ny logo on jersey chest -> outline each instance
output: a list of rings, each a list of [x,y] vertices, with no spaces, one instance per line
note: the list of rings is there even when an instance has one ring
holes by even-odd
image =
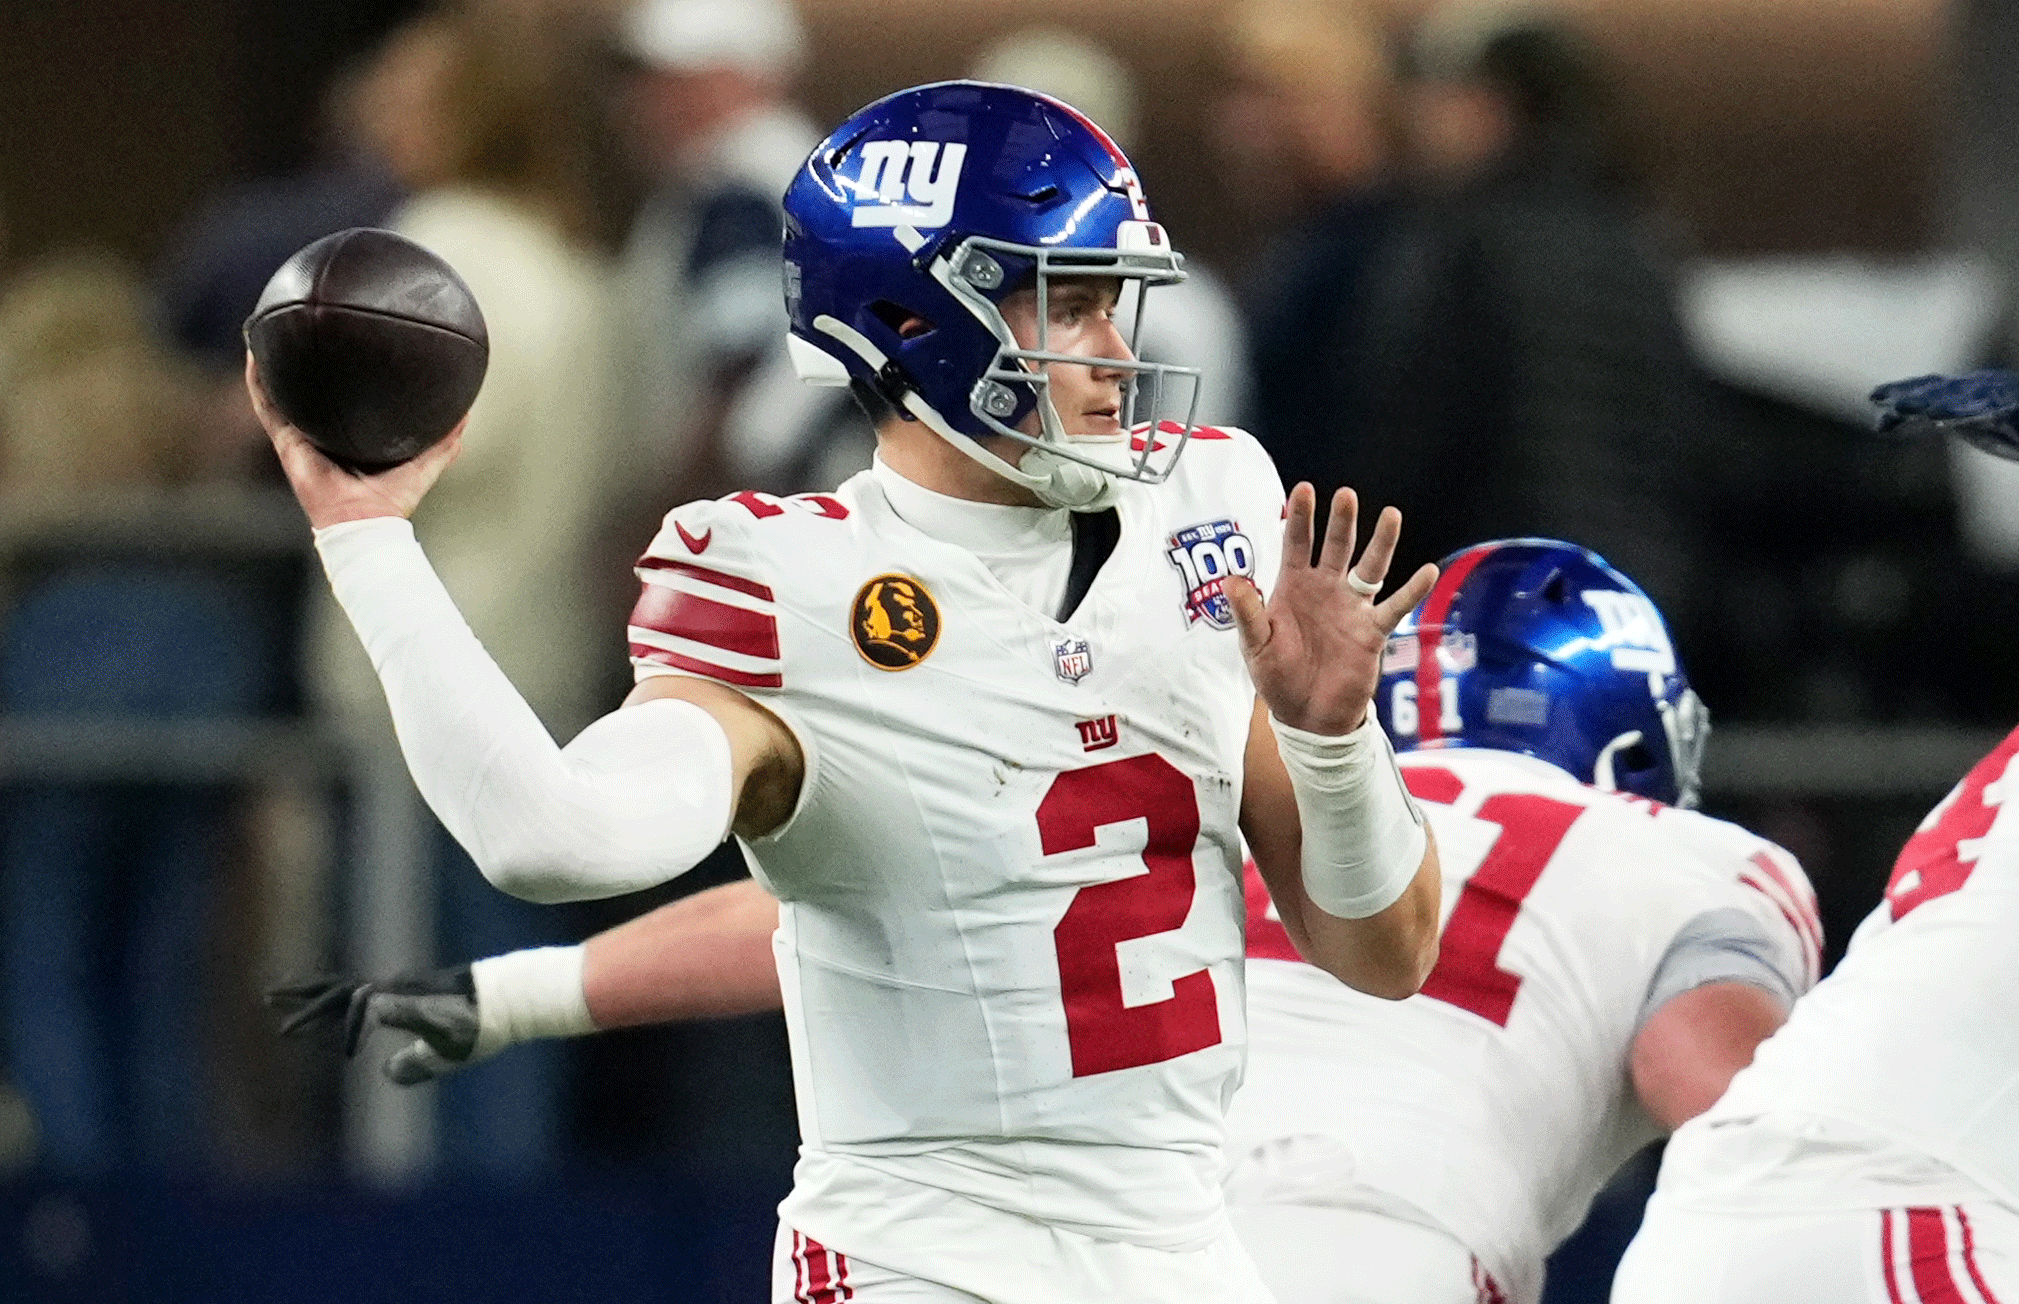
[[[1119,739],[1117,716],[1113,713],[1094,719],[1082,719],[1074,722],[1085,752],[1093,752],[1115,746]]]

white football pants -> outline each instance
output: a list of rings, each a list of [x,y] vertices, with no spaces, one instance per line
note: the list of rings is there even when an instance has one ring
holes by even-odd
[[[972,1282],[984,1295],[863,1262],[781,1224],[774,1248],[772,1304],[1158,1304],[1275,1304],[1231,1232],[1203,1250],[1182,1253],[1192,1263],[1175,1265],[1172,1252],[1055,1233],[1061,1257],[1055,1264],[1004,1261],[990,1283]]]
[[[1678,1207],[1658,1193],[1649,1202],[1646,1219],[1615,1276],[1611,1304],[2019,1304],[2019,1211],[1994,1203],[1785,1214],[1759,1211],[1710,1212]]]
[[[1230,1208],[1234,1228],[1279,1304],[1507,1304],[1507,1299],[1461,1244],[1441,1231],[1374,1212],[1314,1206],[1253,1204]]]

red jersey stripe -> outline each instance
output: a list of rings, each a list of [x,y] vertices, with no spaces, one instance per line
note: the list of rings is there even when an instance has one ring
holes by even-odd
[[[1890,1304],[1904,1304],[1899,1285],[1895,1260],[1897,1256],[1894,1231],[1894,1215],[1892,1209],[1881,1210],[1881,1258],[1885,1285]]]
[[[690,562],[647,555],[638,561],[637,569],[660,570],[692,576],[697,579],[768,601],[773,600],[774,594],[768,586],[738,575],[697,565]]]
[[[646,583],[630,616],[631,625],[756,658],[777,659],[780,655],[776,617],[656,584]]]
[[[1816,959],[1809,943],[1807,934],[1795,916],[1776,894],[1767,889],[1762,883],[1749,874],[1740,874],[1740,882],[1757,892],[1772,904],[1799,938],[1802,944],[1805,967],[1813,968]]]
[[[1417,623],[1419,644],[1417,670],[1419,743],[1435,742],[1442,737],[1441,667],[1436,654],[1442,639],[1442,625],[1458,592],[1474,568],[1496,550],[1491,546],[1481,546],[1459,554],[1439,577],[1420,608]]]
[[[797,1304],[808,1304],[806,1290],[806,1266],[804,1250],[804,1239],[801,1233],[793,1231],[793,1248],[791,1257],[794,1270],[794,1293],[793,1297]]]
[[[1939,1208],[1911,1208],[1906,1211],[1911,1274],[1914,1287],[1923,1304],[1966,1304],[1955,1283],[1948,1261],[1947,1234],[1942,1212]]]
[[[728,668],[669,650],[635,642],[630,645],[630,655],[635,660],[648,661],[687,671],[733,685],[744,687],[781,688],[784,684],[780,673],[759,673]]]
[[[1765,872],[1786,894],[1788,903],[1792,905],[1802,918],[1806,935],[1819,953],[1823,942],[1821,925],[1817,916],[1813,893],[1801,890],[1769,853],[1763,850],[1754,852],[1749,861]]]
[[[1973,1232],[1967,1215],[1961,1206],[1956,1206],[1955,1211],[1961,1233],[1963,1260],[1973,1284],[1986,1304],[2001,1304],[1988,1287],[1975,1261]]]

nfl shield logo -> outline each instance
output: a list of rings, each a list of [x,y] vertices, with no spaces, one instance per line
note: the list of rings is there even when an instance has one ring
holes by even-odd
[[[1092,670],[1090,644],[1083,638],[1067,637],[1054,640],[1052,646],[1056,672],[1059,678],[1065,682],[1075,684]]]

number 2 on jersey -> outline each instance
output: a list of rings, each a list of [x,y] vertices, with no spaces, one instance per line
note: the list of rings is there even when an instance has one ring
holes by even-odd
[[[1536,795],[1501,793],[1487,798],[1476,813],[1477,819],[1500,826],[1501,831],[1465,884],[1443,931],[1439,959],[1420,991],[1423,996],[1463,1009],[1505,1028],[1523,979],[1499,965],[1499,954],[1528,894],[1585,807]],[[1419,800],[1450,804],[1462,793],[1463,783],[1451,770],[1411,766],[1404,770],[1406,784]]]
[[[1169,999],[1130,1006],[1124,1003],[1119,944],[1180,928],[1189,914],[1197,886],[1192,856],[1200,829],[1200,815],[1192,780],[1160,756],[1148,754],[1058,774],[1036,809],[1043,855],[1050,856],[1094,846],[1099,827],[1142,818],[1149,836],[1141,857],[1149,873],[1081,888],[1053,930],[1074,1078],[1157,1063],[1221,1043],[1218,1004],[1211,975],[1202,968],[1174,980]]]

